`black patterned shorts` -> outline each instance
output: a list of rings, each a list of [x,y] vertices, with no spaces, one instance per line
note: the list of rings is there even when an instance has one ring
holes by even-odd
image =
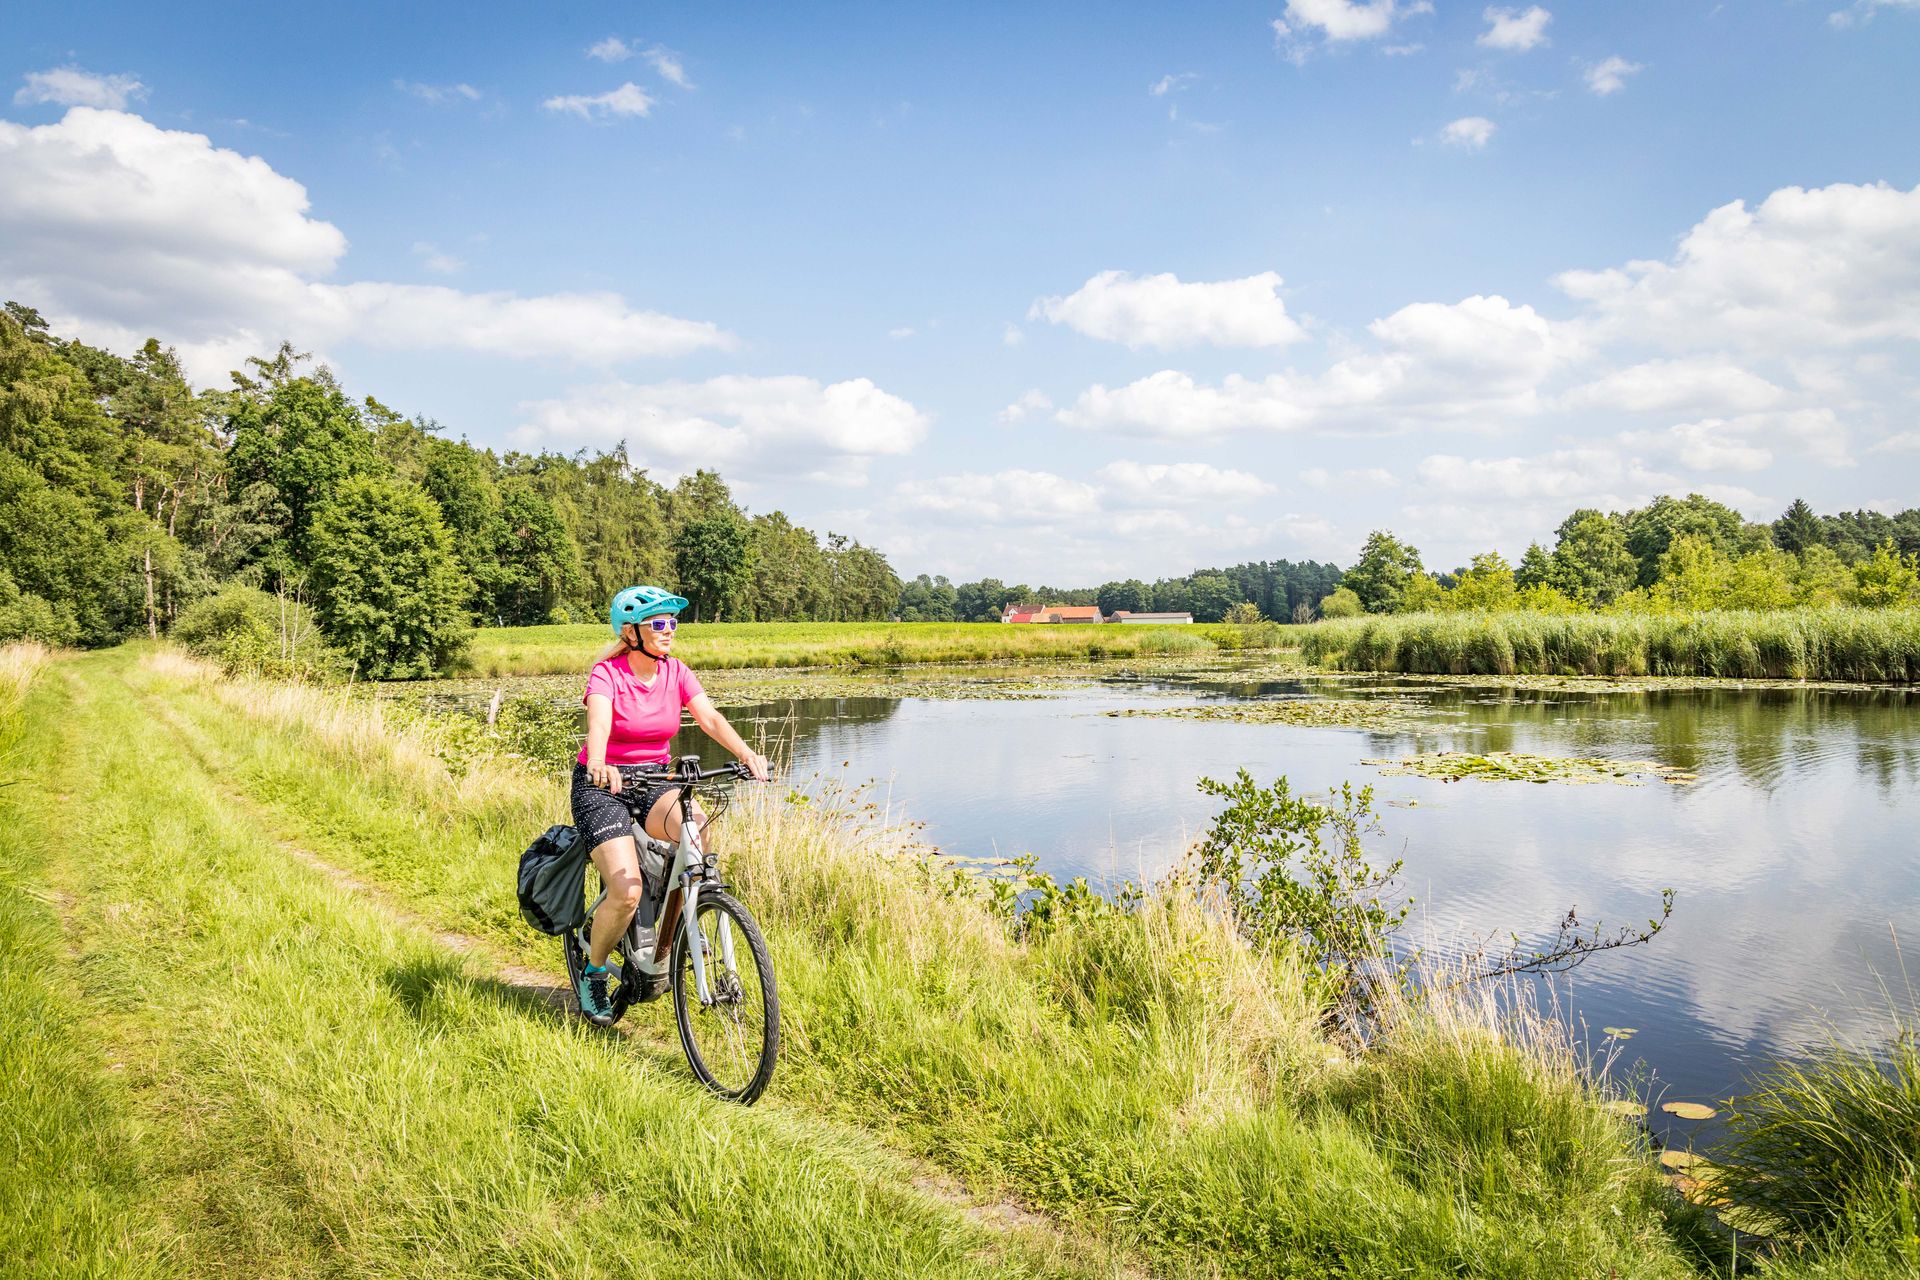
[[[622,782],[621,792],[616,795],[592,783],[585,765],[575,763],[571,783],[571,806],[574,823],[589,851],[611,839],[632,834],[633,823],[644,819],[660,798],[679,789],[671,782],[648,783],[639,780],[643,773],[659,767],[642,765],[618,766]]]

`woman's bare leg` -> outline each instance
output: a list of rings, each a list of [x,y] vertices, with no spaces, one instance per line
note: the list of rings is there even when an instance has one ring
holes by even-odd
[[[609,839],[593,849],[590,855],[606,889],[606,896],[594,914],[591,930],[589,960],[594,966],[604,966],[613,946],[627,927],[639,905],[643,892],[643,883],[638,864],[635,840],[630,834]]]

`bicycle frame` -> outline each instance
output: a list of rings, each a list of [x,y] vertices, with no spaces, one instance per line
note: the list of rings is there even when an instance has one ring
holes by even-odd
[[[681,784],[677,799],[681,819],[679,840],[671,845],[648,835],[639,821],[633,825],[637,846],[648,846],[670,858],[659,902],[655,904],[655,940],[651,955],[647,955],[638,911],[629,923],[626,931],[627,955],[638,959],[641,971],[654,978],[668,972],[676,931],[689,930],[688,946],[699,1004],[709,1007],[715,1002],[707,971],[707,951],[698,920],[700,890],[710,881],[719,885],[716,869],[710,865],[704,846],[702,829],[693,816],[695,786],[691,780]],[[729,919],[722,914],[716,931],[720,960],[726,972],[736,972],[732,929]],[[605,885],[588,910],[589,918],[606,898]]]

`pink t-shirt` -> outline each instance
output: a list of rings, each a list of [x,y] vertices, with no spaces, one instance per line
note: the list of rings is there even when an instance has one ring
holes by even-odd
[[[612,700],[612,724],[605,757],[607,764],[623,765],[663,763],[668,759],[668,744],[680,726],[682,709],[703,691],[700,681],[684,663],[670,656],[661,661],[650,684],[643,684],[630,667],[626,654],[599,661],[590,671],[583,700],[597,694]],[[589,763],[584,742],[577,762]]]

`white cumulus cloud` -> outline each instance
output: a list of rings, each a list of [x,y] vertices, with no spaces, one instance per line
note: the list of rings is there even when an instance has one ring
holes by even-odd
[[[694,88],[678,55],[660,46],[653,46],[644,52],[643,57],[660,77],[679,88],[688,89]]]
[[[1423,0],[1403,4],[1398,0],[1288,0],[1284,17],[1273,24],[1278,34],[1285,35],[1302,32],[1318,32],[1331,42],[1374,39],[1388,34],[1399,20],[1411,14],[1431,13],[1434,7]]]
[[[1920,187],[1905,191],[1883,184],[1777,189],[1755,208],[1740,200],[1715,209],[1684,236],[1671,260],[1632,261],[1619,268],[1562,272],[1553,281],[1565,294],[1589,305],[1585,325],[1596,338],[1659,343],[1678,349],[1738,347],[1787,357],[1807,350],[1889,339],[1920,340]]]
[[[645,47],[611,35],[589,47],[586,52],[588,57],[611,64],[641,57],[663,79],[679,88],[688,89],[694,88],[678,55],[672,51],[660,45]]]
[[[1182,282],[1170,272],[1137,278],[1118,270],[1098,273],[1071,295],[1044,297],[1033,302],[1028,318],[1062,324],[1088,336],[1121,343],[1135,349],[1150,347],[1158,349],[1203,345],[1251,347],[1284,346],[1305,337],[1302,327],[1288,314],[1280,294],[1281,276],[1271,271],[1240,279],[1212,282]]]
[[[1857,0],[1850,8],[1834,11],[1829,14],[1829,22],[1834,26],[1840,28],[1850,27],[1856,23],[1869,21],[1881,10],[1920,10],[1920,0]]]
[[[1480,116],[1468,116],[1451,121],[1439,131],[1440,141],[1448,145],[1470,150],[1484,149],[1497,129],[1497,125],[1490,119]]]
[[[728,375],[695,382],[677,381],[643,384],[614,381],[575,389],[560,398],[524,403],[520,438],[532,446],[605,447],[624,439],[634,460],[668,475],[716,466],[729,476],[803,478],[839,484],[864,484],[870,458],[908,453],[926,436],[930,419],[912,404],[862,377],[824,385],[810,377]]]
[[[1642,64],[1632,62],[1615,54],[1587,68],[1585,75],[1585,81],[1590,91],[1597,95],[1606,96],[1619,92],[1625,87],[1626,79],[1642,70]]]
[[[334,224],[311,216],[307,189],[260,159],[215,146],[204,135],[160,129],[136,115],[76,106],[55,124],[29,128],[0,120],[0,279],[10,295],[40,307],[63,332],[125,350],[152,335],[177,345],[195,378],[219,380],[246,355],[269,351],[284,337],[306,348],[365,341],[412,349],[468,350],[503,356],[607,362],[734,346],[734,337],[712,324],[635,309],[614,293],[572,293],[532,296],[369,281],[340,283],[330,280],[347,251],[347,238]]]
[[[65,106],[80,106],[119,110],[147,96],[148,88],[135,77],[127,75],[99,75],[74,66],[27,73],[23,86],[15,92],[13,101],[19,105],[51,104]]]
[[[584,119],[648,116],[654,100],[630,80],[615,89],[596,95],[556,95],[543,101],[542,106],[547,110],[563,114],[572,114]]]
[[[1780,402],[1786,394],[1779,386],[1720,356],[1652,360],[1620,369],[1569,391],[1562,401],[1570,407],[1619,410],[1631,412],[1716,411],[1724,413],[1764,409]]]
[[[1243,503],[1273,492],[1273,485],[1248,472],[1219,468],[1203,462],[1145,463],[1118,459],[1094,473],[1109,493],[1134,504],[1157,505],[1205,505]]]
[[[1051,412],[1054,408],[1053,400],[1040,389],[1029,389],[1000,411],[997,416],[999,421],[1010,424],[1019,422],[1029,417]]]
[[[1217,385],[1207,385],[1178,370],[1163,370],[1116,389],[1095,384],[1056,417],[1071,427],[1173,439],[1210,439],[1240,432],[1289,432],[1314,429],[1348,432],[1394,431],[1435,423],[1479,419],[1497,422],[1529,415],[1541,408],[1540,386],[1577,349],[1529,306],[1515,306],[1503,298],[1475,296],[1453,305],[1415,303],[1368,326],[1380,349],[1343,358],[1318,376],[1287,372],[1257,379],[1231,374]]]
[[[1525,52],[1547,42],[1546,30],[1552,16],[1545,8],[1535,5],[1525,10],[1491,7],[1485,9],[1482,16],[1489,26],[1475,41],[1481,46],[1508,51]]]

